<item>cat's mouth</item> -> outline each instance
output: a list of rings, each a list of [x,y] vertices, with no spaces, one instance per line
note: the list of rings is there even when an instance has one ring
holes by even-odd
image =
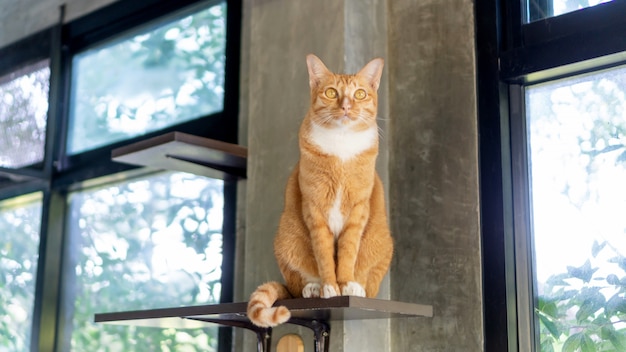
[[[354,120],[353,118],[346,114],[339,118],[339,122],[341,122],[343,124],[347,124]]]
[[[331,115],[322,123],[331,126],[333,125],[339,127],[345,127],[352,126],[364,120],[357,114],[345,113],[340,113],[342,114]]]
[[[359,120],[359,116],[356,114],[352,114],[350,112],[346,113],[340,114],[334,118],[339,123],[344,124],[348,124],[355,121]]]

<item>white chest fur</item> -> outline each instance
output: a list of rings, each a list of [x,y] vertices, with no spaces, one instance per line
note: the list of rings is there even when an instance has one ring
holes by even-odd
[[[342,192],[341,187],[337,192],[335,200],[333,205],[328,214],[328,224],[331,231],[334,235],[337,239],[344,226],[344,221],[345,221],[344,217],[341,212],[341,208]]]
[[[328,128],[312,123],[310,136],[312,141],[320,148],[323,153],[339,157],[342,161],[346,161],[372,147],[376,141],[378,129],[374,126],[366,130],[356,132],[347,127],[342,126],[333,128]]]

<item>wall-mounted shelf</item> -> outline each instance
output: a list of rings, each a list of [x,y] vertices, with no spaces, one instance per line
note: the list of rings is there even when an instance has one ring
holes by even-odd
[[[302,298],[277,301],[275,305],[284,305],[290,310],[292,317],[287,323],[309,327],[313,330],[315,337],[315,351],[328,351],[329,321],[348,320],[425,317],[432,317],[433,313],[432,306],[385,300],[348,296],[340,296],[326,299],[322,298]],[[95,323],[102,323],[169,328],[204,328],[206,323],[212,323],[249,329],[254,331],[258,337],[258,352],[270,352],[271,328],[259,328],[252,324],[246,316],[247,302],[158,309],[95,314]]]
[[[119,162],[136,165],[152,167],[158,169],[182,171],[210,177],[223,179],[233,177],[246,178],[246,170],[247,148],[238,145],[179,132],[171,132],[162,135],[117,148],[112,151],[112,160]]]

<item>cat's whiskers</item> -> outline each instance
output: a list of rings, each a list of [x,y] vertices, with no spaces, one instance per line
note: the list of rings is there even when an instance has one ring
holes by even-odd
[[[376,125],[377,132],[379,139],[379,140],[383,140],[384,138],[383,129],[378,125]]]
[[[377,125],[378,132],[379,138],[380,139],[384,139],[384,136],[382,127],[379,126],[381,125]],[[391,120],[389,118],[385,118],[378,116],[376,118],[377,121],[381,121],[386,122]]]
[[[320,117],[320,124],[323,125],[327,125],[332,123],[334,119],[334,117],[332,114],[328,113],[326,114],[318,116]]]

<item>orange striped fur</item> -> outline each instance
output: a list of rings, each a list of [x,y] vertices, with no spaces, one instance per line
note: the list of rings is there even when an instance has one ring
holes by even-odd
[[[289,311],[284,307],[272,308],[276,300],[292,297],[329,297],[344,295],[376,297],[380,284],[390,265],[393,249],[386,213],[382,183],[374,168],[378,152],[377,93],[383,67],[383,59],[373,59],[355,75],[333,74],[315,55],[308,55],[307,60],[312,103],[299,131],[300,158],[287,183],[284,208],[274,242],[274,253],[286,285],[275,282],[263,284],[251,295],[248,310],[249,319],[258,326],[274,326],[289,320]]]

